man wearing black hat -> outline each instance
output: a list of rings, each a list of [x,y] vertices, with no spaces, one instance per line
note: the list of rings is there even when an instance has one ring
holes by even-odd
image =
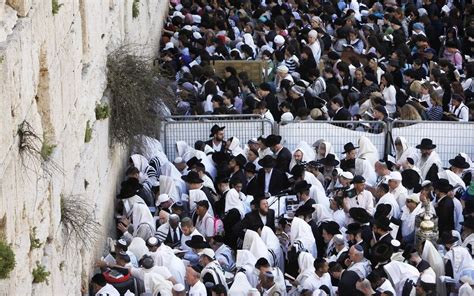
[[[426,260],[422,259],[415,248],[408,248],[403,252],[403,256],[407,262],[417,268],[420,273],[431,267],[429,263]]]
[[[283,172],[289,172],[289,165],[291,161],[292,157],[292,155],[290,151],[280,143],[282,139],[281,136],[275,135],[272,134],[267,137],[265,141],[266,146],[270,147],[271,151],[273,152],[276,157],[276,167],[282,171]]]
[[[363,249],[365,254],[369,254],[369,245],[370,241],[367,242],[363,240],[362,235],[362,228],[360,224],[361,223],[356,222],[355,223],[351,223],[347,225],[347,228],[346,233],[349,246],[350,247],[354,245],[358,245],[362,246]]]
[[[471,166],[465,159],[462,155],[458,155],[453,159],[449,159],[450,168],[443,173],[451,179],[451,184],[456,184],[454,190],[456,193],[456,197],[460,198],[465,189],[466,185],[469,186],[470,180],[468,184],[465,183],[462,177],[465,170]]]
[[[349,216],[356,222],[360,224],[361,230],[361,237],[366,244],[370,244],[371,241],[373,237],[372,229],[370,225],[370,220],[371,222],[372,217],[365,209],[358,207],[354,207],[349,210]]]
[[[357,156],[356,149],[359,147],[355,147],[353,143],[349,142],[344,145],[344,150],[345,158],[340,161],[340,166],[343,171],[349,171],[354,174],[355,168],[355,160]]]
[[[335,247],[333,239],[336,234],[340,234],[340,233],[339,229],[340,227],[338,223],[334,221],[326,221],[328,222],[324,222],[321,224],[322,232],[322,236],[324,241],[326,245],[326,248],[324,257],[328,258],[332,256],[333,255],[337,254],[335,248]]]
[[[243,193],[247,195],[255,196],[258,192],[260,190],[259,187],[256,176],[257,172],[256,167],[254,163],[249,162],[244,166],[244,170],[246,178],[247,184],[246,188],[242,190]]]
[[[439,233],[446,231],[450,231],[455,229],[454,204],[453,200],[448,194],[453,188],[449,183],[448,179],[440,179],[432,185],[434,185],[436,200],[436,207],[435,205],[436,214],[438,217],[438,225]]]
[[[280,121],[280,117],[281,115],[278,106],[278,100],[273,93],[271,89],[271,86],[267,83],[265,82],[260,84],[258,89],[257,90],[257,94],[260,99],[261,100],[266,102],[267,106],[267,107],[271,113],[275,121],[279,122]]]
[[[238,155],[232,158],[229,163],[228,167],[230,171],[230,182],[235,182],[237,179],[242,185],[242,190],[246,190],[245,189],[247,182],[247,180],[244,173],[242,169],[243,169],[247,161],[245,157],[241,154],[238,154]]]
[[[258,230],[266,226],[270,227],[275,232],[275,214],[274,210],[270,209],[267,199],[262,195],[254,196],[254,200],[252,201],[252,205],[256,208],[249,213],[247,213],[241,222],[237,224],[234,233],[238,233],[242,234],[244,229]]]
[[[258,164],[263,167],[259,171],[257,175],[257,181],[259,188],[262,193],[268,193],[272,195],[275,195],[288,188],[288,179],[286,174],[282,171],[276,168],[276,163],[275,159],[271,156],[267,155],[262,159],[259,160]]]
[[[217,152],[223,152],[225,151],[224,132],[225,126],[220,127],[216,124],[212,126],[210,136],[212,139],[207,141],[206,144],[210,146],[212,148]]]
[[[390,245],[393,238],[390,233],[392,229],[390,226],[390,219],[386,217],[382,216],[375,220],[373,227],[372,227],[374,235],[373,244],[381,242],[384,242]]]
[[[351,195],[344,198],[344,208],[346,212],[353,208],[357,207],[365,209],[370,215],[374,212],[374,197],[369,191],[365,190],[365,178],[360,175],[355,175],[353,181],[353,190],[349,191]]]
[[[431,139],[423,138],[420,144],[415,147],[421,150],[421,156],[417,163],[417,167],[419,167],[421,171],[421,176],[423,181],[428,180],[432,182],[436,181],[438,179],[437,174],[442,168],[442,163],[440,158],[438,154],[433,150],[437,147],[433,143]]]
[[[214,206],[215,197],[212,191],[208,187],[204,187],[203,184],[204,181],[200,178],[198,173],[194,171],[190,171],[187,175],[181,177],[181,179],[185,181],[189,190],[194,190],[198,189],[202,191],[203,191],[211,205],[212,209]]]
[[[310,197],[310,189],[312,185],[303,180],[296,183],[295,183],[294,187],[294,191],[302,204],[302,206],[305,205],[311,207],[314,203],[315,205],[315,200]]]
[[[463,222],[460,223],[463,225],[462,234],[463,241],[462,246],[468,249],[469,253],[474,257],[474,216],[467,216]]]

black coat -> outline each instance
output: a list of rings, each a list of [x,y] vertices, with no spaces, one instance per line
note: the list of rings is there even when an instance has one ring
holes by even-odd
[[[267,104],[267,108],[271,113],[275,121],[279,122],[281,117],[281,113],[280,113],[278,100],[275,96],[274,94],[270,93],[264,99],[264,100]]]
[[[245,175],[243,171],[244,170],[240,170],[236,172],[231,176],[230,181],[231,183],[234,180],[239,180],[242,184],[242,190],[245,190],[247,184],[247,180]]]
[[[271,175],[269,187],[269,192],[271,195],[275,195],[279,193],[283,190],[288,188],[289,186],[288,179],[286,174],[280,170],[276,168],[274,168]],[[257,182],[259,189],[259,190],[264,191],[265,187],[265,172],[263,168],[258,172],[257,177]]]
[[[276,160],[277,163],[276,168],[283,172],[289,172],[289,165],[291,161],[292,157],[292,155],[288,148],[284,147],[279,151]]]
[[[215,152],[225,152],[225,143],[223,140],[221,147],[222,148],[218,151]],[[208,145],[212,148],[213,146],[212,139],[207,141],[204,143]]]
[[[352,116],[348,109],[344,108],[340,108],[335,114],[333,118],[333,120],[338,121],[351,120],[352,118]]]
[[[256,196],[258,193],[263,191],[263,188],[260,187],[257,181],[257,176],[255,176],[249,181],[248,182],[246,188],[242,190],[245,193],[243,194],[249,195]]]
[[[436,209],[436,214],[438,217],[438,226],[439,232],[440,234],[445,231],[451,231],[456,228],[455,227],[454,222],[455,222],[454,215],[454,203],[453,201],[450,197],[446,196],[439,201]]]
[[[361,295],[361,294],[356,288],[356,284],[359,280],[360,279],[358,275],[355,271],[344,270],[339,281],[338,291],[338,295],[341,296],[348,296]]]

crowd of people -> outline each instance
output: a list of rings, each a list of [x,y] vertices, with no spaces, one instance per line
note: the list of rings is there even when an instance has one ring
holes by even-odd
[[[117,200],[117,240],[110,243],[110,253],[96,263],[100,271],[92,279],[92,295],[188,295],[192,296],[307,295],[386,295],[474,295],[474,164],[466,153],[454,155],[445,169],[432,140],[425,138],[411,146],[402,136],[395,139],[396,155],[389,159],[380,159],[376,148],[367,137],[361,136],[356,143],[347,143],[342,147],[333,147],[330,142],[320,139],[310,144],[302,141],[293,152],[283,146],[281,137],[273,134],[250,139],[244,145],[238,138],[226,135],[224,126],[213,125],[208,139],[197,140],[192,146],[182,140],[176,143],[176,159],[168,159],[159,142],[149,138],[132,151]]]
[[[468,121],[473,119],[474,67],[474,7],[465,1],[451,0],[383,1],[361,0],[303,1],[187,1],[171,0],[169,14],[162,37],[161,68],[177,82],[177,98],[176,115],[229,114],[257,114],[272,121],[315,120],[365,120],[390,121],[395,119],[410,120],[445,120]],[[219,77],[215,72],[212,63],[216,61],[265,61],[261,71],[266,81],[258,85],[248,72],[230,64]]]

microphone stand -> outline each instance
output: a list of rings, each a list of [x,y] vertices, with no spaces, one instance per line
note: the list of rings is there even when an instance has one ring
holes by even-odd
[[[268,206],[270,207],[276,202],[278,202],[278,214],[277,216],[279,219],[280,215],[280,201],[281,197],[285,196],[289,196],[289,192],[284,192],[286,193],[280,193],[273,196],[277,198]]]

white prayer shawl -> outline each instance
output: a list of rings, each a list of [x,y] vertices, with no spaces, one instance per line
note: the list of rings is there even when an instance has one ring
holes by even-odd
[[[416,283],[420,274],[418,270],[414,266],[401,262],[396,261],[392,261],[385,265],[384,269],[396,292],[396,295],[402,295],[403,286],[408,279]]]
[[[226,213],[232,209],[237,209],[239,212],[241,216],[242,219],[244,215],[244,208],[242,200],[240,198],[240,194],[233,188],[227,192],[227,193],[225,197],[225,213]]]
[[[474,255],[474,233],[471,233],[470,235],[465,238],[462,244],[463,247],[467,248],[469,244],[470,245],[471,245],[472,254],[470,255]]]
[[[330,204],[329,205],[329,200],[326,195],[323,185],[321,183],[312,173],[305,171],[304,176],[304,180],[308,183],[312,185],[310,189],[310,197],[318,204],[324,205],[325,207],[329,208]]]
[[[201,273],[201,282],[206,274],[210,274],[213,278],[214,279],[214,283],[224,285],[227,291],[228,289],[224,272],[222,268],[217,261],[213,261],[209,263],[203,268],[203,269]]]
[[[370,139],[365,136],[361,136],[358,141],[359,146],[358,153],[358,157],[361,158],[366,159],[372,167],[373,168],[375,164],[379,159],[379,153],[377,149],[370,140]]]
[[[319,143],[318,146],[319,148],[319,145],[324,144],[325,146],[325,153],[323,157],[323,155],[319,155],[319,153],[318,152],[315,156],[315,160],[319,160],[324,158],[327,157],[328,154],[334,154],[336,159],[339,160],[338,156],[334,152],[333,147],[331,143],[323,139],[318,140]]]
[[[221,266],[225,271],[229,271],[233,270],[235,266],[235,262],[232,250],[226,245],[222,244],[219,248],[215,250],[215,257]]]
[[[431,241],[426,240],[424,246],[421,256],[421,258],[429,263],[431,267],[435,272],[436,276],[437,291],[439,295],[446,295],[446,285],[438,278],[445,275],[445,267],[443,259],[439,252],[435,247]]]
[[[201,189],[196,189],[192,190],[189,190],[189,202],[190,212],[194,212],[196,208],[196,202],[203,200],[205,200],[209,202],[209,204],[211,204],[206,195]],[[209,207],[208,212],[212,217],[214,217],[214,213],[212,207]]]
[[[151,293],[153,295],[158,295],[158,293],[163,296],[173,296],[172,292],[173,284],[169,281],[165,279],[162,275],[161,275],[157,273],[151,272],[145,274],[144,279],[145,292],[147,293]]]
[[[270,262],[271,260],[271,256],[264,242],[257,232],[250,230],[247,229],[245,233],[242,249],[247,250],[249,250],[254,256],[257,260],[261,258],[265,258],[266,259]]]
[[[297,148],[293,151],[292,156],[292,158],[290,162],[289,169],[291,170],[297,163],[294,157],[294,156],[297,151],[301,151],[303,155],[302,162],[306,162],[307,163],[315,159],[315,152],[313,148],[306,142],[305,141],[301,141],[297,146]]]
[[[370,263],[371,262],[365,259],[359,262],[356,262],[350,265],[347,270],[353,271],[357,273],[361,280],[362,279],[363,279],[367,277],[367,276],[372,270]]]
[[[258,155],[259,159],[261,159],[267,155],[273,156],[273,153],[269,147],[268,147],[263,150],[262,149],[258,149]]]
[[[374,169],[374,166],[370,164],[370,163],[367,159],[363,159],[359,157],[355,159],[355,175],[361,175],[365,178],[366,182],[366,184],[370,186],[374,186],[376,184],[377,180],[377,176]]]
[[[295,217],[292,221],[290,233],[291,244],[292,246],[296,245],[300,245],[300,250],[302,249],[307,251],[313,255],[313,256],[317,256],[315,240],[310,225],[302,219]]]
[[[461,246],[455,246],[448,251],[444,257],[445,262],[450,261],[453,269],[454,278],[456,283],[460,283],[459,282],[461,271],[469,269],[474,269],[474,261],[469,253],[467,249]],[[459,284],[455,285],[459,288]]]
[[[271,266],[277,267],[281,269],[282,270],[284,270],[284,253],[279,240],[278,238],[272,230],[272,229],[267,226],[262,227],[261,235],[262,241],[265,243],[272,256],[271,257],[271,263],[270,261]]]
[[[153,138],[143,135],[139,135],[135,137],[136,141],[137,144],[133,147],[132,151],[139,154],[143,155],[146,159],[150,159],[156,156],[158,152],[163,152],[164,150],[162,145],[157,139]]]
[[[464,182],[461,178],[461,177],[457,175],[457,174],[450,170],[445,170],[438,173],[438,177],[441,179],[446,179],[448,180],[450,185],[453,186],[455,191],[459,188],[462,188],[464,191],[466,188],[466,186]]]
[[[176,142],[177,156],[181,157],[185,162],[186,162],[192,158],[195,155],[194,148],[190,147],[185,141],[178,141]]]
[[[468,284],[470,283],[465,283],[459,288],[458,292],[458,296],[470,296],[474,295],[474,289]]]
[[[134,237],[137,233],[137,231],[141,226],[143,224],[148,224],[151,229],[153,234],[156,227],[155,226],[155,222],[153,217],[148,207],[144,202],[143,200],[140,202],[135,202],[131,207],[131,211],[132,223],[134,230]],[[127,201],[131,199],[129,197],[129,199]]]
[[[174,202],[181,201],[181,196],[179,188],[176,183],[174,179],[172,177],[161,175],[159,179],[160,183],[160,194],[168,194],[168,195]]]
[[[418,160],[419,155],[417,149],[414,147],[410,147],[405,137],[401,136],[397,137],[395,141],[399,140],[400,141],[402,145],[402,151],[396,150],[396,164],[401,165],[405,162],[406,162],[407,158],[411,158],[414,160],[415,164]]]
[[[233,137],[231,142],[228,148],[229,152],[230,150],[233,156],[237,156],[237,155],[241,154],[245,156],[244,151],[240,146],[240,141],[237,137]]]
[[[318,226],[322,223],[326,221],[332,221],[333,219],[331,212],[331,210],[323,205],[319,204],[312,205],[315,209],[314,213],[313,211],[312,219],[316,222]]]
[[[139,179],[140,183],[142,183],[146,181],[149,177],[147,174],[147,170],[148,166],[149,166],[148,161],[144,156],[138,154],[134,154],[130,156],[131,161],[132,160],[134,167],[138,169],[139,171]]]
[[[402,214],[400,220],[401,218],[402,224],[402,236],[405,237],[409,236],[411,234],[415,231],[415,218],[425,210],[422,207],[422,203],[419,203],[415,209],[411,213],[406,205],[402,207]]]
[[[201,161],[205,168],[205,171],[209,173],[213,178],[215,177],[217,173],[214,163],[211,158],[208,157],[205,152],[198,150],[194,150],[194,156],[200,160],[202,160]]]
[[[438,168],[438,172],[442,167],[442,163],[440,158],[436,151],[432,151],[428,158],[425,161],[424,159],[420,157],[418,162],[417,165],[420,169],[421,171],[421,176],[423,182],[426,178],[427,174],[433,164],[435,164]]]
[[[174,179],[176,185],[179,190],[179,192],[180,196],[186,192],[187,192],[186,184],[181,178],[182,175],[177,169],[171,162],[166,162],[168,163],[164,163],[161,167],[161,174],[165,176],[168,176]],[[161,187],[161,182],[160,185]]]
[[[238,272],[235,276],[234,281],[228,292],[229,295],[242,296],[248,296],[249,291],[253,288],[249,282],[247,278],[245,273],[241,272]]]
[[[306,252],[301,252],[298,257],[299,274],[295,280],[299,283],[299,287],[303,286],[305,281],[307,280],[311,280],[311,279],[315,272],[314,265],[314,261],[315,259],[310,253]]]
[[[136,257],[136,258],[140,259],[146,254],[149,252],[145,242],[142,238],[138,237],[134,237],[136,238],[133,238],[129,246],[128,245],[128,250],[132,252]]]
[[[399,205],[393,194],[389,193],[387,193],[381,197],[377,203],[376,207],[377,206],[380,204],[388,204],[392,207],[390,212],[390,216],[398,219],[399,218],[401,213]]]
[[[465,173],[469,172],[474,173],[474,163],[471,159],[470,156],[465,153],[462,152],[458,154],[461,155],[469,165],[469,168],[465,169],[464,172]]]

